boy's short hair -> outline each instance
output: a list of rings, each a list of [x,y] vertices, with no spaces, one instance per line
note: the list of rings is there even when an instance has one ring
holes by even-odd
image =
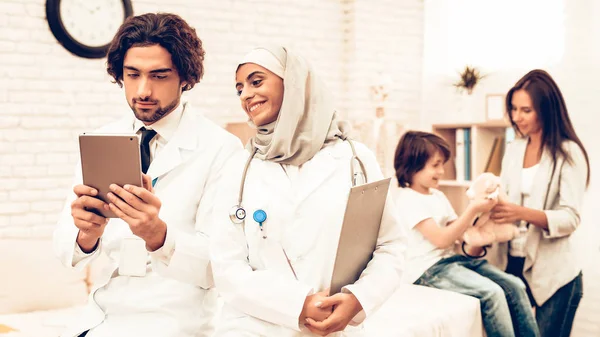
[[[422,170],[429,159],[438,151],[443,157],[445,163],[449,160],[451,153],[449,144],[442,138],[432,133],[417,131],[407,131],[401,138],[397,146],[395,153],[394,165],[397,179],[400,187],[407,187],[411,184],[414,174]]]

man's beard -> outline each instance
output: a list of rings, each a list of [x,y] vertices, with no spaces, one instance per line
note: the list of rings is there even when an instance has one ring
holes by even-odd
[[[134,113],[135,117],[139,120],[145,123],[153,123],[161,119],[166,115],[170,113],[180,102],[180,98],[179,97],[173,101],[165,107],[161,107],[158,101],[144,100],[136,99],[134,98],[130,107]],[[147,112],[139,111],[135,106],[136,101],[145,102],[151,102],[156,103],[156,109],[151,115]]]

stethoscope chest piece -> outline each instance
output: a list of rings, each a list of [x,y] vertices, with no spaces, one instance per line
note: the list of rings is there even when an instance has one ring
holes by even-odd
[[[229,215],[232,222],[236,224],[240,224],[245,220],[246,216],[246,212],[244,208],[239,205],[236,205],[231,208],[230,213]]]

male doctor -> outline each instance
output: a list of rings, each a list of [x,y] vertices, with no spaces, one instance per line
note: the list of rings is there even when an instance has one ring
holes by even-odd
[[[73,194],[68,199],[54,235],[55,250],[64,265],[78,269],[83,268],[102,253],[108,257],[109,265],[102,271],[102,278],[94,287],[81,317],[64,332],[63,336],[111,337],[115,336],[178,337],[212,335],[212,320],[217,306],[208,251],[213,200],[219,182],[221,169],[229,158],[238,151],[243,151],[239,140],[191,109],[190,105],[181,101],[182,92],[192,89],[202,78],[204,53],[201,41],[193,28],[177,15],[160,13],[129,17],[119,29],[108,50],[107,71],[120,86],[124,86],[126,98],[134,114],[98,130],[103,133],[137,133],[140,138],[142,166],[146,188],[112,185],[108,204],[94,197],[98,192],[82,183],[79,163]],[[107,219],[88,210],[93,209],[111,209],[119,217]]]

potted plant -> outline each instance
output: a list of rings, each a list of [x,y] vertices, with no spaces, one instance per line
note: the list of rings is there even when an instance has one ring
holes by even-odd
[[[453,84],[457,89],[457,90],[461,92],[466,91],[470,96],[474,88],[480,81],[486,75],[482,75],[478,69],[474,67],[467,65],[462,72],[459,72],[460,80]]]

